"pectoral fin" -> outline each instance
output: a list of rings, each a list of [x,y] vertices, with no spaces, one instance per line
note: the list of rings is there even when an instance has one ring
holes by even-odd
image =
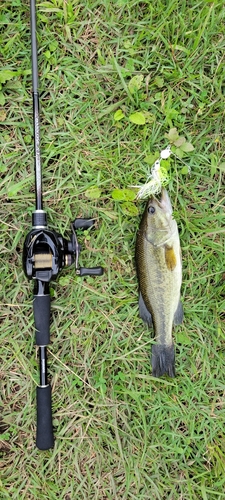
[[[141,292],[139,292],[139,313],[141,318],[144,322],[148,324],[149,328],[150,327],[154,324],[152,322],[152,317],[150,312],[148,310],[146,306],[143,298]]]
[[[170,271],[173,271],[175,269],[177,262],[175,253],[173,247],[170,247],[166,245],[165,248],[165,259],[167,267]]]
[[[183,306],[181,301],[179,301],[177,309],[174,315],[173,323],[174,325],[178,325],[182,323],[183,321],[183,315],[184,317],[183,310]]]

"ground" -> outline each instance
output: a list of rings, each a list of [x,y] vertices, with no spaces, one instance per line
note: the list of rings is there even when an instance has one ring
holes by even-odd
[[[101,265],[106,269],[103,277],[76,278],[74,268],[64,269],[51,287],[52,304],[51,341],[48,351],[49,378],[52,384],[55,445],[53,450],[41,452],[35,447],[36,410],[35,387],[39,380],[37,354],[35,350],[32,305],[33,285],[25,277],[22,266],[23,239],[31,227],[31,215],[34,208],[34,182],[29,5],[27,0],[5,0],[0,9],[0,46],[1,194],[1,256],[0,271],[1,283],[0,368],[1,390],[1,462],[0,499],[127,500],[219,500],[225,498],[224,318],[224,76],[224,2],[162,0],[157,2],[132,0],[99,1],[57,0],[37,2],[43,179],[43,199],[50,226],[67,236],[71,221],[77,216],[94,216],[97,230],[78,235],[83,248],[81,264],[91,266]],[[184,323],[174,331],[176,350],[176,379],[154,379],[151,374],[150,354],[153,338],[138,316],[138,293],[134,259],[135,239],[144,204],[130,199],[130,186],[144,182],[155,157],[176,133],[194,147],[182,153],[178,146],[167,167],[170,178],[168,189],[180,233],[183,268],[182,300],[184,305]]]

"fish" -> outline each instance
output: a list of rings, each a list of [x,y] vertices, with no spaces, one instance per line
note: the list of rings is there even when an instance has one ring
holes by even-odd
[[[149,328],[153,327],[155,339],[152,349],[151,364],[152,362],[152,375],[156,377],[160,377],[164,375],[171,377],[175,377],[175,349],[172,334],[173,325],[180,325],[183,321],[183,306],[180,298],[181,294],[182,274],[182,263],[180,242],[177,223],[172,215],[172,205],[167,191],[163,187],[160,197],[151,196],[146,205],[139,227],[137,234],[135,250],[135,256],[137,275],[139,287],[139,313],[142,320],[147,324]]]

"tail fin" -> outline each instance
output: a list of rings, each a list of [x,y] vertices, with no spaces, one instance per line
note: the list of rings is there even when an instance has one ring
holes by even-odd
[[[153,376],[158,377],[162,376],[165,374],[171,377],[175,377],[175,352],[174,345],[169,346],[158,344],[154,344],[152,347],[152,372]]]

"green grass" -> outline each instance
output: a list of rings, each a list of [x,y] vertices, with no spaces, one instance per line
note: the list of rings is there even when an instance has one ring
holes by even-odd
[[[1,313],[0,340],[1,456],[0,499],[127,500],[219,500],[225,498],[224,367],[225,342],[224,313],[224,93],[224,2],[218,0],[213,3],[175,0],[157,2],[132,0],[99,1],[59,0],[38,3],[38,22],[44,203],[50,226],[66,235],[74,216],[94,216],[97,220],[97,230],[86,237],[81,262],[85,265],[104,265],[105,273],[102,278],[77,279],[73,268],[63,270],[57,282],[52,283],[52,320],[48,362],[53,391],[53,410],[56,442],[53,450],[41,453],[34,446],[36,413],[35,387],[38,382],[38,364],[35,352],[32,307],[32,284],[25,278],[22,267],[23,241],[31,226],[31,215],[34,208],[34,190],[30,56],[29,4],[20,0],[4,0],[0,10],[0,39],[1,71],[10,70],[16,74],[2,83],[1,100],[0,216],[1,222]],[[126,214],[121,203],[112,199],[112,189],[128,187],[145,180],[149,167],[146,156],[167,146],[165,135],[173,126],[196,148],[182,159],[191,167],[191,175],[181,175],[183,164],[178,160],[172,162],[169,190],[179,228],[183,255],[183,277],[182,296],[186,321],[175,331],[177,379],[153,379],[149,357],[152,339],[138,316],[137,297],[137,281],[134,264],[134,248],[139,219]],[[131,123],[127,117],[134,111],[147,112],[150,123],[140,127]],[[143,74],[143,86],[134,94],[130,94],[128,85],[131,78]],[[92,200],[87,190],[96,185],[101,189],[101,196]],[[114,112],[121,108],[126,118],[115,123]],[[140,216],[145,205],[138,203]]]

